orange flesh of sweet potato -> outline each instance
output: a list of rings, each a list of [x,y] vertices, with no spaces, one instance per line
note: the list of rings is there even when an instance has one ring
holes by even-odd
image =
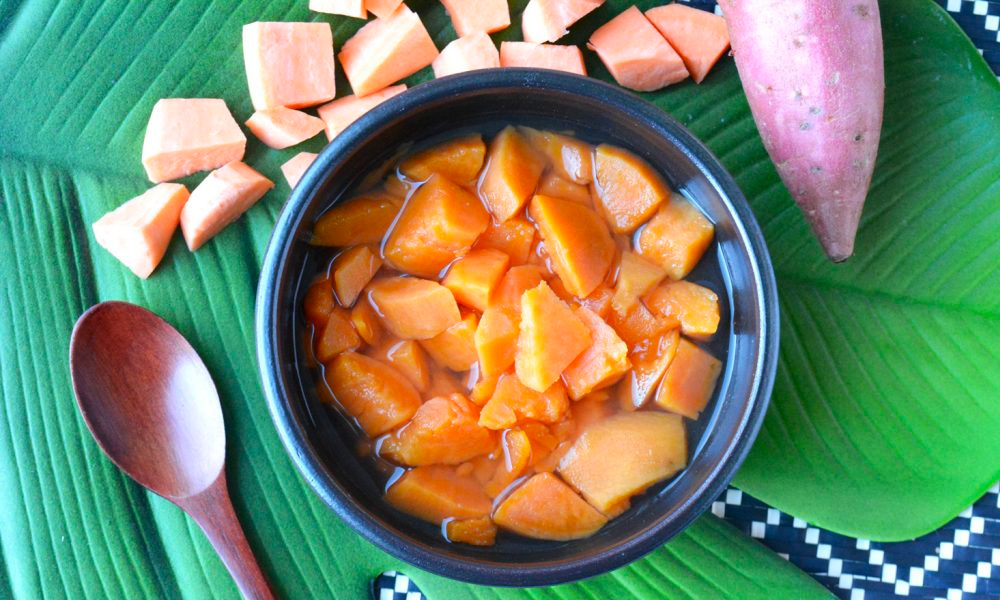
[[[365,8],[377,17],[375,18],[387,18],[392,15],[395,10],[399,7],[403,0],[365,0]]]
[[[421,404],[419,393],[405,377],[393,368],[374,359],[354,352],[346,352],[338,355],[326,370],[325,375],[327,383],[340,405],[355,418],[369,437],[376,437],[409,420]]]
[[[518,478],[527,467],[531,458],[531,441],[525,432],[518,430],[508,430],[503,433],[501,446],[503,454],[503,458],[493,477],[485,486],[485,491],[491,498],[495,498],[503,492],[514,480]]]
[[[382,360],[396,369],[420,392],[426,392],[430,385],[430,369],[424,352],[416,341],[410,340],[391,340],[371,354],[377,358]]]
[[[568,486],[551,473],[540,473],[535,475],[512,492],[503,500],[493,515],[494,522],[499,526],[524,536],[552,540],[568,540],[588,537],[605,524],[607,519],[579,496]]]
[[[592,162],[593,148],[590,144],[569,136],[547,131],[538,130],[526,127],[519,128],[525,137],[535,148],[539,152],[545,156],[554,170],[554,174],[570,182],[580,185],[585,186],[591,183],[593,179],[593,171]],[[539,194],[546,194],[542,190]]]
[[[645,15],[681,57],[696,83],[701,83],[707,74],[729,46],[729,35],[725,19],[710,12],[675,3],[646,10]]]
[[[361,344],[361,340],[354,328],[348,313],[339,307],[332,310],[326,323],[321,330],[316,340],[315,355],[318,360],[325,363],[330,361],[338,354],[346,350],[357,348]]]
[[[565,414],[569,404],[565,388],[561,382],[556,382],[543,392],[538,392],[523,385],[515,375],[503,374],[498,381],[493,394],[481,411],[479,424],[490,429],[505,429],[522,420],[534,420],[545,423],[554,423],[559,421]]]
[[[381,339],[383,333],[383,329],[378,316],[366,298],[355,304],[351,311],[350,318],[358,334],[366,344],[373,346],[378,344]]]
[[[463,36],[447,44],[431,64],[436,79],[450,75],[479,69],[500,68],[499,52],[493,41],[487,33],[478,31]]]
[[[488,210],[497,222],[504,222],[517,214],[533,194],[544,168],[544,161],[512,125],[500,132],[491,142],[487,158],[487,165],[479,183],[479,193]]]
[[[691,282],[682,280],[665,282],[645,296],[644,301],[651,309],[669,318],[679,320],[682,334],[692,337],[702,339],[712,336],[717,331],[720,319],[719,297],[710,289]]]
[[[576,46],[518,41],[502,41],[500,47],[500,67],[519,67],[556,70],[582,75],[587,75],[581,50]]]
[[[522,29],[523,39],[532,42],[554,42],[566,34],[569,27],[583,17],[603,4],[603,0],[530,0],[522,12]]]
[[[595,167],[598,196],[612,229],[617,233],[628,234],[650,218],[669,196],[669,189],[659,174],[654,171],[651,166],[642,159],[623,149],[605,144],[600,144],[595,151]]]
[[[629,349],[610,326],[600,317],[586,308],[577,308],[576,314],[590,330],[592,344],[565,369],[562,375],[569,395],[574,400],[579,400],[592,391],[613,384],[632,368],[628,356]]]
[[[416,153],[406,159],[399,165],[399,169],[406,177],[418,181],[427,180],[432,174],[437,173],[456,183],[463,184],[476,179],[482,167],[486,153],[486,147],[480,134],[472,134],[451,140]]]
[[[317,328],[325,326],[330,314],[336,305],[333,294],[332,286],[329,278],[324,277],[313,282],[307,290],[303,303],[305,316],[307,320]]]
[[[491,299],[491,306],[503,306],[512,307],[520,319],[521,299],[524,292],[537,286],[545,280],[544,271],[536,265],[520,265],[510,268],[501,280]]]
[[[142,163],[150,180],[156,183],[173,180],[199,171],[219,168],[231,162],[243,159],[247,139],[222,99],[193,98],[166,98],[158,101],[154,106],[147,125],[142,148]]]
[[[619,85],[638,91],[653,91],[683,80],[689,75],[681,58],[637,7],[632,6],[595,31],[590,38],[588,46],[595,51]]]
[[[481,485],[485,486],[492,478],[500,464],[502,453],[496,448],[493,452],[476,457],[469,462],[472,468],[471,474]]]
[[[632,251],[622,252],[620,260],[618,275],[611,304],[613,310],[619,315],[627,315],[642,296],[666,277],[666,271],[657,264],[645,259]]]
[[[234,161],[210,173],[191,193],[180,214],[180,226],[186,242],[190,250],[196,250],[230,224],[241,216],[270,190],[275,186],[271,181],[242,162]]]
[[[613,311],[608,315],[608,323],[626,343],[632,352],[646,341],[658,336],[662,331],[679,326],[676,320],[653,314],[642,302],[635,304],[628,314],[621,316]]]
[[[577,301],[579,305],[590,310],[602,318],[606,318],[611,309],[612,304],[613,292],[612,288],[604,284],[600,284],[588,297]]]
[[[470,392],[469,399],[478,406],[482,407],[489,399],[492,396],[499,378],[497,375],[485,375],[480,372],[479,378],[473,386]]]
[[[518,426],[528,437],[531,444],[531,455],[528,466],[533,467],[536,472],[553,471],[559,460],[550,460],[551,456],[562,441],[561,437],[555,433],[547,426],[541,423],[533,421],[526,421]],[[551,462],[551,468],[539,468],[542,463]]]
[[[388,197],[380,194],[367,194],[337,203],[318,219],[313,229],[310,244],[322,246],[345,247],[363,244],[379,243],[399,211],[399,205]]]
[[[420,344],[424,349],[438,365],[459,372],[469,370],[478,360],[477,349],[474,340],[479,321],[475,312],[469,312],[461,320],[432,338],[421,340]]]
[[[384,244],[383,254],[388,264],[401,271],[426,277],[438,277],[440,272],[452,261],[468,252],[475,240],[487,227],[490,221],[489,216],[477,198],[464,189],[435,173],[409,197]]]
[[[338,256],[332,265],[333,278],[333,288],[338,300],[342,306],[349,307],[353,305],[361,292],[368,284],[378,271],[382,264],[382,260],[367,246],[358,246],[349,249]]]
[[[494,544],[497,532],[497,528],[490,518],[486,517],[481,518],[453,520],[449,521],[445,524],[445,534],[448,541],[455,543],[464,543],[477,546],[490,546]]]
[[[467,255],[453,263],[441,283],[451,290],[458,302],[480,311],[485,311],[489,305],[491,295],[506,272],[511,259],[500,250],[486,248],[471,251]]]
[[[636,348],[630,356],[633,369],[618,386],[618,394],[622,407],[628,410],[635,410],[645,405],[654,393],[675,356],[680,339],[678,329],[672,328]]]
[[[694,419],[698,417],[709,401],[722,368],[720,361],[692,343],[682,339],[679,343],[675,356],[664,376],[656,395],[655,402],[660,408]]]
[[[616,247],[601,217],[591,209],[576,202],[545,196],[537,195],[532,199],[529,209],[529,214],[535,222],[551,258],[552,266],[568,290],[577,297],[586,297],[603,281],[610,268],[616,252]]]
[[[496,376],[506,371],[514,364],[517,340],[519,329],[518,322],[519,316],[513,308],[502,306],[493,306],[484,311],[480,320],[474,336],[474,342],[481,373],[485,376]]]
[[[431,369],[430,385],[425,393],[425,397],[447,396],[453,394],[466,394],[466,389],[459,380],[447,371],[443,369]]]
[[[669,277],[675,280],[683,279],[695,267],[710,244],[714,235],[714,227],[698,209],[681,197],[674,196],[662,206],[658,212],[641,230],[638,237],[638,250],[640,254],[658,263],[666,270]]]
[[[493,433],[477,424],[478,416],[476,407],[460,394],[431,398],[422,404],[408,423],[384,440],[379,450],[381,455],[400,464],[408,466],[421,466],[433,464],[459,464],[480,455],[490,453],[496,445]]]
[[[321,22],[304,23],[282,22],[256,22],[244,25],[242,32],[243,53],[250,96],[255,110],[269,109],[278,107],[301,108],[319,104],[335,97],[335,66],[331,25]]]
[[[383,102],[407,90],[406,84],[398,84],[362,97],[354,95],[345,96],[334,100],[317,108],[317,115],[324,121],[327,139],[331,140],[356,120]]]
[[[511,265],[523,265],[528,261],[534,242],[535,230],[532,224],[522,216],[518,215],[502,223],[491,222],[487,228],[476,242],[474,248],[478,249],[493,248],[503,252],[509,256]]]
[[[436,336],[462,319],[453,295],[448,289],[433,281],[411,277],[392,277],[374,281],[368,288],[369,299],[388,330],[401,339],[428,339]]]
[[[481,32],[490,33],[504,29],[510,25],[510,14],[507,0],[442,0],[456,32],[460,36],[465,36],[475,32]]]
[[[572,404],[571,409],[571,416],[573,427],[573,440],[593,425],[600,422],[613,415],[616,411],[610,400],[610,396],[606,391],[602,390],[595,393],[590,394]]]
[[[367,13],[364,0],[309,0],[309,8],[311,11],[348,16],[363,19],[367,19]]]
[[[325,125],[322,119],[310,115],[304,112],[284,107],[279,107],[256,111],[246,122],[247,127],[266,145],[275,149],[282,149],[299,144],[315,136],[324,130]]]
[[[440,524],[446,519],[466,519],[488,517],[492,507],[490,499],[483,491],[481,486],[472,476],[457,476],[454,467],[439,465],[411,468],[387,489],[385,499],[395,508],[420,519],[433,523]]]
[[[584,323],[544,282],[521,296],[521,314],[515,360],[515,370],[521,383],[537,392],[544,392],[558,380],[563,370],[591,344],[591,333]]]
[[[554,172],[550,172],[543,176],[538,186],[537,193],[540,195],[549,196],[581,203],[590,207],[591,198],[589,189],[585,186],[573,182],[562,177]]]
[[[684,425],[680,417],[664,413],[644,411],[618,414],[592,425],[583,432],[559,464],[558,473],[592,505],[601,512],[612,511],[623,501],[672,475],[687,464],[687,448]]]
[[[308,168],[315,160],[319,154],[308,152],[300,152],[290,159],[281,165],[281,170],[288,183],[290,188],[295,188],[298,183]]]

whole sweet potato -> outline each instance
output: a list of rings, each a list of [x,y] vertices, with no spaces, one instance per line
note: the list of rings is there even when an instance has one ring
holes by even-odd
[[[874,167],[882,122],[884,89],[883,46],[877,0],[722,0],[720,4],[728,22],[734,58],[758,129],[781,178],[810,223],[826,254],[835,262],[844,261],[853,253],[855,235]]]

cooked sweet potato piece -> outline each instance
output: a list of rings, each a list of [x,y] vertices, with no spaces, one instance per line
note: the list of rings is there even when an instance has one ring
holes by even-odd
[[[595,166],[598,195],[612,229],[617,233],[629,234],[650,218],[669,196],[669,189],[661,177],[647,162],[627,150],[601,143],[595,150]]]
[[[333,289],[341,306],[348,307],[352,306],[365,286],[369,283],[378,271],[382,264],[382,260],[368,246],[357,246],[347,250],[338,256],[334,262],[332,268]]]
[[[589,329],[592,341],[591,345],[564,370],[563,375],[567,390],[572,399],[578,400],[593,391],[613,384],[632,367],[628,357],[629,349],[612,328],[596,314],[585,308],[578,308],[575,313]]]
[[[346,350],[357,348],[362,343],[346,311],[338,307],[332,310],[326,323],[320,331],[316,339],[315,354],[318,361],[326,363],[330,361],[338,354]]]
[[[352,309],[350,317],[355,329],[364,342],[372,346],[377,345],[381,339],[383,333],[383,329],[378,316],[366,298],[361,301],[356,303]]]
[[[564,483],[551,473],[538,473],[521,485],[505,498],[493,515],[494,522],[499,526],[519,534],[539,539],[568,540],[587,537],[602,527],[607,521],[606,517],[592,507]]]
[[[499,375],[485,375],[480,372],[479,379],[474,383],[470,392],[469,399],[475,404],[480,407],[486,404],[486,403],[492,395],[499,379]]]
[[[509,267],[510,259],[503,251],[487,248],[474,250],[451,265],[441,284],[451,290],[458,302],[482,312],[489,306],[490,297]]]
[[[522,295],[520,327],[515,358],[515,370],[521,383],[537,392],[544,392],[558,380],[563,370],[591,344],[591,334],[584,322],[562,301],[552,291],[547,284],[542,283]]]
[[[432,338],[421,340],[420,344],[436,363],[454,371],[467,371],[477,362],[478,356],[474,338],[478,325],[479,320],[475,312],[470,312],[459,321]]]
[[[536,224],[551,258],[552,266],[568,290],[577,297],[586,297],[605,279],[615,255],[616,247],[602,219],[590,208],[575,202],[547,196],[535,195],[531,202],[529,212]]]
[[[460,321],[461,316],[453,295],[448,289],[433,281],[411,277],[393,277],[377,280],[369,285],[369,299],[387,327],[395,336],[404,339],[430,339]]]
[[[408,424],[384,440],[379,451],[384,457],[406,466],[421,466],[433,464],[459,464],[477,456],[491,452],[496,445],[493,433],[477,424],[478,410],[472,403],[460,394],[430,398],[420,406]]]
[[[385,498],[395,508],[418,518],[438,525],[446,519],[468,519],[487,517],[492,507],[490,499],[483,491],[479,483],[471,476],[458,476],[452,466],[435,465],[414,468],[408,471],[386,491]]]
[[[590,426],[580,436],[559,464],[558,473],[592,505],[602,512],[611,511],[624,500],[669,477],[687,464],[687,448],[684,425],[680,416],[645,411],[632,413],[620,413]]]
[[[399,205],[388,197],[378,194],[372,194],[357,197],[336,204],[318,219],[314,227],[310,243],[321,246],[344,247],[365,244],[379,243],[398,213]]]
[[[621,254],[619,269],[613,297],[611,301],[612,308],[618,315],[623,316],[629,313],[640,298],[666,277],[666,271],[657,264],[646,259],[633,252],[629,251]]]
[[[457,138],[415,153],[400,164],[399,169],[403,174],[413,180],[420,181],[428,179],[432,174],[437,173],[456,183],[463,184],[475,180],[484,163],[486,151],[486,147],[480,134],[472,134]]]
[[[618,386],[618,396],[622,406],[628,410],[635,410],[645,405],[652,396],[674,357],[679,343],[679,330],[674,327],[639,345],[630,355],[632,370]]]
[[[524,292],[537,286],[545,280],[544,271],[536,265],[521,265],[510,268],[501,280],[491,299],[491,306],[506,306],[513,307],[517,313],[519,319],[521,298]]]
[[[544,160],[512,125],[503,130],[492,140],[489,150],[487,165],[479,185],[479,192],[486,206],[497,222],[504,222],[516,215],[532,196],[544,168]]]
[[[425,397],[447,396],[453,394],[465,394],[467,390],[463,384],[457,378],[447,371],[443,369],[431,369],[430,385],[425,393]]]
[[[554,197],[567,200],[571,200],[589,206],[591,202],[590,190],[585,186],[574,183],[554,172],[549,172],[541,178],[536,194]]]
[[[456,520],[448,521],[445,525],[446,538],[452,543],[464,543],[477,546],[490,546],[494,544],[497,532],[497,528],[490,518],[486,517]]]
[[[485,376],[496,376],[506,371],[514,364],[517,340],[519,331],[519,315],[512,307],[504,306],[493,306],[484,311],[480,320],[474,336],[474,342],[479,362],[480,372]]]
[[[495,449],[492,453],[478,456],[467,463],[472,467],[471,474],[481,485],[485,486],[492,478],[499,466],[502,457],[502,453],[499,449]]]
[[[583,141],[569,136],[547,131],[541,131],[523,126],[521,130],[530,143],[541,153],[546,156],[555,173],[560,177],[577,184],[588,185],[593,178],[592,160],[593,146]],[[543,195],[545,192],[539,191]]]
[[[487,227],[491,219],[477,198],[464,189],[440,175],[435,174],[430,177],[407,201],[384,245],[383,254],[388,264],[401,271],[426,277],[438,277],[440,272],[456,258],[467,253],[476,239]]]
[[[683,334],[695,338],[703,339],[714,335],[718,328],[720,317],[720,313],[718,296],[710,289],[688,281],[667,281],[651,291],[644,299],[648,306],[666,317],[678,320]]]
[[[613,294],[612,288],[604,284],[600,284],[590,295],[583,299],[578,301],[579,306],[584,307],[593,312],[602,318],[606,318],[611,309]]]
[[[331,282],[328,277],[323,277],[313,282],[307,290],[303,303],[306,320],[318,329],[325,326],[330,314],[336,305],[333,294]]]
[[[491,222],[490,224],[477,241],[474,248],[479,249],[493,248],[501,251],[510,256],[510,265],[522,265],[527,262],[534,243],[535,230],[532,224],[522,216],[518,215],[502,223]]]
[[[560,437],[551,431],[549,427],[541,423],[534,421],[527,421],[518,426],[528,437],[531,444],[531,455],[528,466],[534,467],[536,471],[553,471],[559,460],[554,460],[551,468],[546,469],[538,468],[539,464],[546,460],[562,441]]]
[[[694,419],[698,417],[709,401],[722,368],[722,363],[704,350],[686,340],[681,339],[672,362],[664,375],[655,399],[656,404],[663,409]]]
[[[531,457],[531,441],[525,432],[518,430],[506,430],[502,436],[501,447],[503,454],[503,458],[490,481],[485,485],[485,491],[491,498],[495,498],[503,492],[514,480],[518,478],[527,467]]]
[[[666,270],[669,277],[677,281],[686,277],[699,261],[713,239],[714,227],[702,213],[689,202],[678,196],[673,196],[646,225],[640,233],[638,239],[638,249],[640,254],[658,263]]]
[[[356,419],[369,437],[376,437],[394,428],[410,419],[421,404],[419,393],[403,375],[391,367],[372,358],[353,352],[343,352],[336,357],[325,373],[326,382],[341,406]]]
[[[374,356],[398,370],[419,392],[425,392],[429,389],[431,375],[426,355],[417,342],[413,340],[391,340],[370,353]]]
[[[573,428],[573,440],[593,425],[600,422],[613,415],[616,411],[607,390],[600,390],[586,396],[579,400],[572,403],[570,411]]]
[[[638,346],[651,339],[656,337],[665,330],[679,326],[676,320],[653,314],[643,303],[639,302],[624,316],[619,315],[612,310],[608,316],[608,323],[629,346],[630,351],[634,351]]]
[[[517,421],[528,420],[535,420],[545,423],[554,423],[560,420],[567,411],[569,403],[565,388],[561,382],[556,382],[543,392],[538,392],[529,388],[521,383],[515,375],[503,374],[498,381],[493,394],[481,411],[479,424],[490,429],[503,429],[513,426]]]

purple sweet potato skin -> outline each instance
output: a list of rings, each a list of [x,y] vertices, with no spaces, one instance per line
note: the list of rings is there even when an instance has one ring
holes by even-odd
[[[883,44],[877,0],[721,0],[721,6],[728,23],[735,62],[759,132],[785,186],[804,213],[829,258],[839,263],[852,255],[859,219],[871,180],[879,142],[882,121],[884,92]]]

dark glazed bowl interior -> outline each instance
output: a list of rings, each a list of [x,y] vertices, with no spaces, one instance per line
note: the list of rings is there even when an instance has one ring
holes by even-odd
[[[279,435],[303,476],[330,507],[359,533],[389,553],[419,567],[441,575],[482,584],[527,586],[559,583],[596,575],[633,561],[664,543],[701,515],[732,478],[758,432],[772,386],[777,357],[778,319],[774,277],[761,232],[740,190],[709,151],[671,117],[632,94],[592,79],[549,71],[503,69],[450,77],[417,87],[375,108],[334,139],[305,174],[280,215],[266,254],[258,291],[256,329],[259,361],[265,392]],[[305,241],[315,219],[400,148],[469,130],[491,135],[511,123],[570,132],[591,142],[606,142],[630,149],[647,160],[716,224],[716,240],[690,279],[708,284],[721,296],[723,324],[709,348],[726,366],[714,399],[698,421],[689,422],[692,462],[680,475],[633,500],[633,508],[587,539],[565,542],[545,542],[501,534],[495,546],[483,548],[445,542],[436,526],[417,521],[390,508],[382,499],[382,485],[354,454],[351,432],[337,415],[322,405],[315,390],[316,373],[306,367],[298,349],[303,347],[302,297],[321,260]]]

